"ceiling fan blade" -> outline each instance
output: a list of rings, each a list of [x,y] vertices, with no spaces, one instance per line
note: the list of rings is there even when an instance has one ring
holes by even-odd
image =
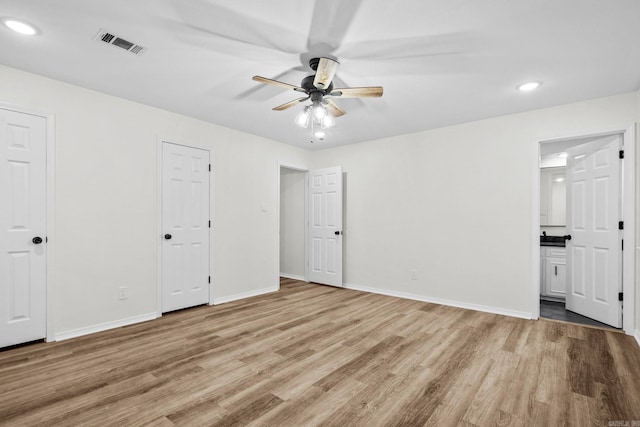
[[[383,87],[379,86],[372,87],[365,87],[343,88],[334,88],[330,94],[332,96],[346,98],[376,97],[381,97],[383,94]]]
[[[172,5],[173,13],[169,16],[175,16],[179,18],[173,21],[176,27],[175,34],[189,36],[197,36],[202,41],[210,42],[235,56],[246,54],[246,49],[257,48],[268,50],[272,54],[276,52],[286,52],[294,55],[304,47],[298,40],[304,35],[296,31],[288,30],[288,26],[278,24],[264,16],[255,15],[251,16],[240,6],[228,2],[224,5],[212,3],[225,3],[223,2],[199,1],[191,1],[188,8],[178,4]],[[247,25],[238,25],[239,21]],[[249,56],[255,60],[255,56]]]
[[[319,61],[314,80],[313,85],[317,88],[322,90],[327,88],[330,84],[334,77],[338,67],[339,63],[333,59],[322,57]]]
[[[445,54],[461,54],[477,48],[483,45],[482,35],[466,32],[457,32],[434,35],[430,35],[362,41],[343,45],[337,54],[344,58],[359,59],[383,60],[401,58],[422,57]]]
[[[330,115],[334,117],[338,117],[342,116],[346,114],[346,111],[341,108],[331,100],[329,99],[325,99],[327,105],[327,109]]]
[[[304,89],[301,88],[297,86],[282,82],[275,80],[270,79],[260,76],[253,76],[253,80],[258,82],[272,85],[281,87],[283,88],[301,92],[305,93]]]
[[[256,100],[266,100],[274,96],[278,93],[278,88],[270,85],[249,85],[249,88],[235,96],[235,99],[242,99],[248,97],[252,97]],[[306,68],[300,67],[294,67],[277,74],[271,80],[281,81],[282,80],[292,80],[292,75],[294,80],[298,79],[299,71],[306,72]],[[340,86],[349,86],[346,84],[340,84]]]
[[[326,54],[330,54],[340,47],[346,34],[350,28],[364,0],[334,1],[328,1],[316,0],[315,3],[307,41],[307,50],[316,56],[310,57],[318,57]]]
[[[307,97],[303,97],[286,103],[279,106],[273,108],[273,110],[278,111],[280,111],[285,110],[309,99],[310,98],[308,95]]]

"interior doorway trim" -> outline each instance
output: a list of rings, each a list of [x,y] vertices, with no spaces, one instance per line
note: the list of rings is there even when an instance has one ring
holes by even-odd
[[[162,195],[163,161],[163,143],[167,143],[204,150],[209,152],[209,156],[211,167],[209,175],[209,214],[211,222],[211,226],[209,229],[209,273],[211,279],[209,285],[209,298],[208,305],[213,305],[215,297],[214,291],[215,273],[213,259],[213,249],[215,225],[214,206],[214,177],[216,161],[214,147],[204,143],[191,142],[187,143],[180,142],[178,138],[166,138],[158,137],[156,140],[156,153],[157,157],[156,168],[156,210],[157,214],[156,250],[156,315],[157,318],[162,317],[162,246],[163,242],[162,215]]]
[[[594,137],[607,136],[618,134],[622,136],[625,159],[623,166],[622,186],[623,190],[623,202],[622,219],[624,223],[623,235],[625,250],[622,251],[623,265],[622,277],[624,297],[622,330],[628,335],[634,335],[635,329],[635,266],[636,262],[635,255],[636,250],[635,233],[635,198],[636,184],[635,180],[636,138],[636,125],[634,124],[626,128],[607,130],[591,133],[570,135],[556,138],[539,139],[535,141],[535,149],[536,157],[532,163],[533,173],[533,198],[532,205],[533,209],[532,234],[532,282],[531,286],[532,318],[537,320],[540,316],[540,247],[539,243],[540,227],[540,167],[541,145],[547,143]]]
[[[3,103],[0,103],[0,108],[18,113],[27,114],[44,118],[46,123],[46,225],[46,276],[46,334],[45,338],[46,342],[51,342],[56,341],[55,330],[54,292],[55,288],[55,249],[56,245],[55,222],[55,114],[49,114],[29,108],[25,108]]]
[[[306,173],[309,172],[309,168],[291,163],[277,161],[277,200],[276,204],[277,220],[278,221],[277,228],[276,267],[275,265],[276,276],[274,279],[275,285],[279,291],[280,287],[280,249],[281,241],[280,237],[281,233],[280,225],[281,211],[280,213],[281,195],[281,169],[287,169]],[[306,225],[304,233],[305,249],[305,254],[304,258],[305,262],[305,266],[304,281],[308,281],[308,252],[307,248],[308,234],[308,228]],[[305,225],[307,224],[308,220],[308,194],[307,189],[308,185],[307,181],[309,176],[305,176],[305,194],[304,198],[305,214]]]

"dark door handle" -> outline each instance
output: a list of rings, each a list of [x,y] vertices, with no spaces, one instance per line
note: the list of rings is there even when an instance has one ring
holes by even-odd
[[[339,235],[342,233],[339,231],[335,231],[334,233],[335,235]]]
[[[32,242],[37,245],[42,243],[43,239],[41,237],[37,236],[32,239]]]
[[[566,240],[571,240],[572,238],[572,236],[570,235],[565,235],[562,237]]]
[[[166,240],[170,240],[172,237],[172,235],[170,234],[165,234],[164,237]]]

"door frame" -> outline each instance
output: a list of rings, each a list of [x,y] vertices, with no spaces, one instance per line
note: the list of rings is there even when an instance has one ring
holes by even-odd
[[[279,290],[280,288],[280,247],[281,243],[280,234],[281,233],[280,226],[281,214],[280,210],[281,198],[281,169],[287,169],[305,173],[305,180],[304,203],[305,210],[304,219],[305,226],[304,235],[304,248],[305,254],[304,259],[305,266],[304,281],[308,283],[308,265],[309,263],[308,256],[308,176],[309,168],[300,165],[296,165],[286,162],[277,161],[277,199],[276,203],[277,233],[276,258],[276,270],[275,284]]]
[[[214,147],[207,144],[191,142],[187,143],[182,143],[176,138],[168,138],[156,137],[156,144],[157,165],[156,170],[156,212],[157,210],[156,255],[157,262],[156,269],[157,274],[156,287],[156,318],[162,317],[162,246],[163,242],[162,217],[162,208],[163,148],[163,143],[168,143],[176,145],[208,151],[211,168],[209,175],[209,215],[212,225],[209,229],[209,276],[210,276],[208,305],[214,305],[214,285],[215,279],[213,265],[213,248],[215,224],[214,209],[214,193],[215,152]]]
[[[46,243],[45,247],[46,253],[46,271],[45,278],[46,300],[45,317],[46,321],[45,330],[45,342],[53,342],[56,340],[55,335],[54,297],[55,283],[55,245],[56,247],[55,221],[55,115],[42,112],[34,109],[21,107],[5,103],[0,103],[0,109],[41,117],[46,120],[46,141],[45,145],[46,167]]]
[[[532,164],[533,179],[532,222],[531,238],[532,252],[532,281],[531,286],[532,318],[537,320],[540,316],[540,247],[539,243],[540,227],[540,174],[541,144],[587,138],[621,134],[626,160],[623,164],[623,171],[621,180],[623,205],[622,212],[622,219],[624,223],[623,237],[626,249],[622,253],[623,270],[622,275],[624,297],[622,330],[628,335],[634,335],[635,329],[635,253],[636,249],[635,234],[635,216],[636,212],[635,201],[636,184],[635,179],[636,143],[636,127],[635,123],[626,128],[610,129],[589,133],[568,135],[560,137],[538,139],[534,140],[536,155]]]

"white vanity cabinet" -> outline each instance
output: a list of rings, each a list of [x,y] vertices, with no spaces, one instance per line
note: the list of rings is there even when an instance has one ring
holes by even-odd
[[[566,291],[566,248],[562,247],[548,246],[541,246],[541,296],[564,299]]]

